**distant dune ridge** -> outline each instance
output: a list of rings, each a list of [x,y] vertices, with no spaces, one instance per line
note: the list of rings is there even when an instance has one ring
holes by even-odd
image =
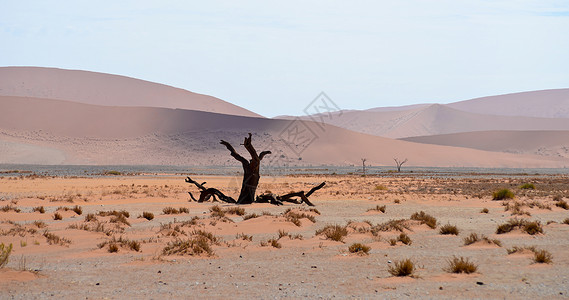
[[[88,104],[112,106],[131,106],[176,108],[255,117],[261,117],[260,115],[225,101],[211,96],[199,94],[165,85],[122,76],[87,71],[32,67],[0,67],[0,96],[15,96],[40,98],[71,101]]]
[[[331,120],[339,124],[322,126],[308,120],[268,119],[213,97],[205,96],[185,98],[194,93],[157,84],[124,77],[90,72],[37,68],[0,68],[0,157],[0,163],[88,164],[199,165],[234,166],[236,162],[219,143],[220,139],[229,140],[237,149],[246,133],[254,133],[253,142],[259,151],[268,149],[274,152],[264,160],[264,166],[309,165],[359,165],[365,156],[369,165],[393,165],[393,158],[409,158],[408,166],[473,167],[569,167],[569,157],[546,151],[537,151],[518,137],[511,135],[519,144],[509,141],[513,148],[491,143],[497,138],[483,138],[486,134],[473,138],[489,145],[485,147],[462,142],[459,137],[450,137],[451,142],[444,142],[446,138],[404,141],[357,132],[340,127],[347,124],[369,125],[378,130],[389,132],[395,137],[431,134],[446,130],[469,130],[483,126],[506,127],[510,129],[526,128],[530,130],[541,129],[542,135],[555,135],[553,139],[566,137],[561,133],[545,131],[564,127],[569,132],[569,121],[560,119],[519,117],[498,117],[461,111],[442,105],[419,105],[402,108],[391,108],[346,112],[343,119]],[[140,91],[154,91],[153,96],[136,100]],[[554,142],[547,144],[542,138],[541,143],[552,149],[562,149]],[[97,93],[99,85],[111,87],[105,92]],[[56,80],[43,76],[61,74],[65,74]],[[304,135],[300,137],[294,135],[294,128],[300,129]],[[182,104],[194,109],[179,109]],[[175,107],[165,107],[164,102]]]

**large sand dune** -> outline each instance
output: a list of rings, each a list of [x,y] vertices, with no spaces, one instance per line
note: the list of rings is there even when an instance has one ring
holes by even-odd
[[[514,153],[534,154],[569,158],[569,131],[487,131],[483,132],[471,132],[406,138],[402,140],[421,143],[470,148],[488,151],[494,151]]]
[[[455,109],[445,105],[436,104],[425,106],[417,106],[405,107],[400,110],[393,109],[383,110],[379,109],[363,111],[346,111],[334,114],[330,117],[324,118],[327,123],[355,131],[380,136],[395,138],[444,134],[463,132],[498,130],[569,130],[569,121],[564,118],[548,118],[505,116],[499,116],[467,112]],[[303,119],[310,119],[308,116]]]
[[[185,90],[151,82],[122,76],[77,70],[68,70],[51,68],[29,67],[0,67],[0,95],[7,96],[33,97],[72,101],[89,104],[112,106],[132,106],[177,108],[212,112],[256,117],[260,117],[260,115],[230,103],[214,97],[195,93]]]
[[[302,165],[315,164],[342,165],[359,164],[362,157],[367,158],[370,165],[391,165],[394,157],[409,158],[409,165],[428,166],[531,167],[562,167],[569,164],[567,160],[481,151],[477,150],[414,143],[367,135],[328,125],[323,129],[311,122],[246,117],[177,109],[126,107],[107,107],[44,99],[12,97],[0,97],[0,139],[20,145],[24,144],[62,151],[66,155],[62,163],[85,164],[144,164],[187,165],[235,165],[236,163],[219,143],[219,139],[225,139],[237,146],[248,132],[255,133],[254,141],[259,150],[270,149],[274,152],[265,164],[286,165]],[[305,132],[302,138],[290,134],[295,127]],[[1,162],[13,162],[13,158],[3,156]]]

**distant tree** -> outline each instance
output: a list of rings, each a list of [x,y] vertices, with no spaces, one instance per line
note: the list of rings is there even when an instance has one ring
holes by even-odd
[[[394,158],[395,163],[396,161],[397,171],[400,172],[401,170],[401,166],[407,162],[409,160],[406,158],[402,161],[396,158]]]
[[[363,174],[365,177],[366,173],[366,167],[365,162],[368,160],[365,158],[361,158],[362,162],[363,170]]]

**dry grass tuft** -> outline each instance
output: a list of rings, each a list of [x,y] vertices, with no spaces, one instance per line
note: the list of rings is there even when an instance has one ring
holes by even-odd
[[[412,240],[411,239],[407,234],[403,233],[401,233],[398,238],[398,242],[399,241],[406,245],[410,245],[412,244]]]
[[[548,263],[546,264],[552,263],[552,254],[549,252],[545,250],[536,250],[538,251],[534,251],[534,256],[533,261],[536,263]]]
[[[414,264],[410,259],[406,259],[404,260],[395,262],[394,265],[390,265],[388,269],[388,272],[393,276],[401,277],[406,276],[410,276],[414,274],[415,268]]]
[[[81,207],[77,205],[75,206],[71,209],[71,210],[75,212],[78,215],[82,215],[83,212]]]
[[[307,219],[313,223],[317,222],[316,221],[315,217],[309,214],[302,212],[296,212],[289,208],[283,214],[283,215],[286,219],[286,221],[290,222],[300,227],[302,225],[301,220],[302,219]]]
[[[129,212],[124,210],[120,211],[112,210],[114,211],[102,211],[98,212],[98,215],[103,217],[110,216],[117,216],[122,215],[127,218],[131,217]]]
[[[534,235],[539,233],[543,233],[543,229],[539,221],[526,221],[528,220],[513,218],[515,219],[511,219],[506,223],[502,224],[497,227],[496,232],[498,234],[502,234],[507,233],[519,227],[522,231],[532,235]]]
[[[109,222],[114,223],[121,223],[125,225],[130,226],[131,225],[128,221],[126,216],[124,214],[120,214],[117,216],[112,216],[109,221]]]
[[[378,211],[380,212],[385,213],[386,209],[386,205],[381,205],[383,206],[377,205],[376,207],[368,209],[367,211],[369,212],[370,211]]]
[[[226,214],[230,214],[240,216],[244,216],[246,212],[244,208],[238,207],[232,207],[224,210],[224,211]]]
[[[189,209],[184,207],[181,207],[178,209],[171,207],[166,207],[163,209],[163,213],[166,214],[174,214],[189,213]]]
[[[473,273],[477,271],[477,267],[474,263],[470,262],[468,258],[460,257],[461,258],[456,257],[452,257],[454,258],[448,260],[448,265],[444,270],[450,273],[464,273],[469,274]]]
[[[3,243],[1,243],[0,246],[0,268],[2,268],[8,263],[9,259],[13,246],[14,245],[10,244],[7,246]]]
[[[149,221],[154,219],[154,214],[150,212],[146,212],[146,211],[142,213],[141,217],[146,219],[149,220]]]
[[[496,239],[491,239],[484,235],[479,236],[477,233],[471,233],[471,234],[463,239],[465,247],[466,246],[467,246],[475,243],[479,241],[483,241],[489,244],[493,244],[498,246],[501,247],[502,245],[501,241],[500,241]]]
[[[97,221],[97,219],[95,215],[91,213],[90,213],[86,215],[85,218],[85,222]]]
[[[141,246],[140,242],[123,238],[122,236],[117,239],[113,236],[111,240],[103,242],[99,244],[98,245],[99,248],[103,248],[104,246],[108,245],[108,252],[114,253],[118,252],[119,248],[119,246],[123,248],[138,252],[140,251]]]
[[[261,216],[255,213],[252,213],[244,216],[243,217],[244,222],[246,220],[247,220],[259,217]]]
[[[42,206],[38,206],[40,207],[35,207],[31,210],[34,212],[38,212],[42,214],[45,213],[45,208]]]
[[[561,200],[556,201],[555,205],[558,207],[565,209],[565,210],[569,210],[569,205],[565,200],[559,199]]]
[[[520,252],[523,252],[524,250],[528,250],[535,253],[537,250],[535,246],[530,246],[522,247],[518,246],[514,246],[511,248],[507,249],[507,251],[508,255]]]
[[[569,225],[569,218],[568,218],[564,219],[565,220],[561,223],[564,224]]]
[[[316,235],[324,235],[326,239],[332,240],[334,241],[343,242],[343,240],[348,234],[347,226],[333,225],[328,225],[323,228],[319,230],[316,231]]]
[[[0,207],[0,211],[5,212],[13,211],[17,213],[21,212],[21,210],[16,207],[13,206],[9,204],[7,205],[6,205],[2,207]]]
[[[393,230],[402,232],[406,229],[411,230],[407,219],[400,219],[396,220],[390,220],[384,223],[375,225],[371,229],[372,234],[376,235],[381,231],[385,232]]]
[[[47,230],[42,234],[50,245],[57,244],[64,246],[68,245],[72,242],[69,239],[63,238],[51,233]]]
[[[514,199],[513,198],[516,196],[508,189],[503,189],[493,193],[493,200]]]
[[[253,237],[249,235],[242,233],[236,235],[236,239],[241,239],[245,241],[252,241]]]
[[[58,212],[55,212],[53,216],[53,219],[56,220],[61,220],[63,219],[62,215]]]
[[[527,183],[522,185],[521,184],[520,189],[528,189],[535,190],[536,187],[535,186],[533,183]]]
[[[489,209],[488,208],[484,208],[479,212],[487,214],[488,212],[489,214]]]
[[[214,254],[213,249],[210,247],[214,244],[219,244],[220,241],[218,237],[217,237],[211,233],[201,230],[195,230],[191,233],[192,237],[183,241],[179,239],[172,242],[169,242],[162,252],[165,255],[191,255],[191,256],[204,254],[208,256],[213,256]]]
[[[426,224],[428,226],[432,229],[435,229],[437,226],[437,219],[430,215],[425,213],[424,211],[420,211],[420,212],[412,214],[410,218],[412,220],[420,221],[422,224]]]
[[[439,232],[443,235],[458,235],[459,233],[459,232],[458,228],[454,225],[447,224],[442,226],[441,225]]]
[[[360,243],[355,243],[351,245],[350,245],[348,249],[348,250],[350,253],[354,253],[360,255],[368,255],[371,248],[368,246],[364,245]]]

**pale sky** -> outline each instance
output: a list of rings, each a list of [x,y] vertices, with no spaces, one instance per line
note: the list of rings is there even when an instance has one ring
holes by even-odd
[[[569,87],[569,1],[455,1],[398,0],[392,1],[60,1],[0,1],[0,66],[36,66],[86,70],[123,75],[165,84],[217,97],[269,117],[285,114],[302,116],[304,108],[323,90],[341,109],[361,109],[429,102],[447,103],[483,96],[523,91]]]

